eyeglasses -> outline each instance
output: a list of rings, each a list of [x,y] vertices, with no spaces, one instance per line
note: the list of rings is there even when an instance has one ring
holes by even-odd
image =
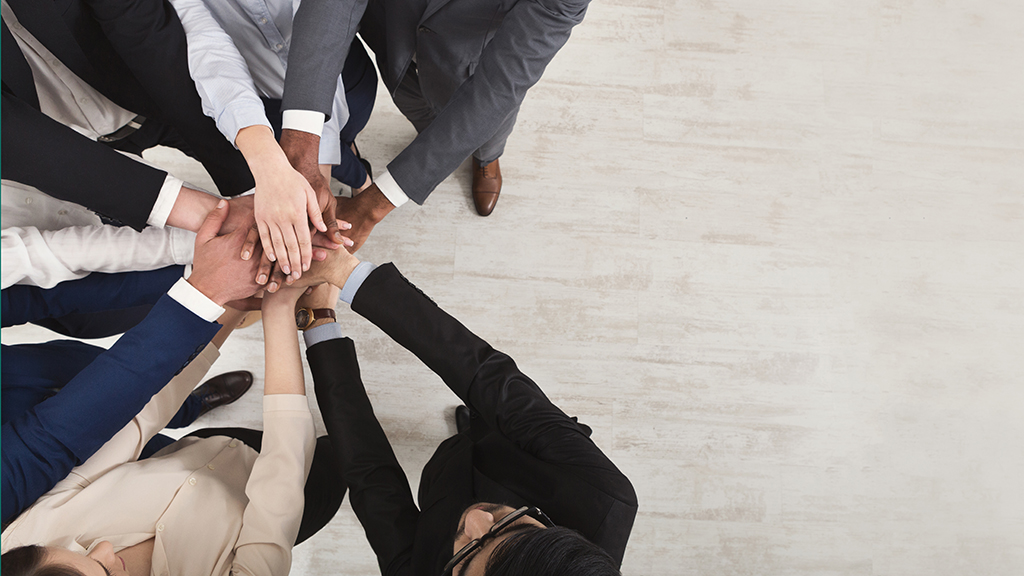
[[[445,566],[441,576],[449,576],[457,565],[485,544],[487,540],[495,537],[502,531],[523,517],[527,515],[547,527],[554,527],[555,525],[538,507],[524,506],[505,516],[493,524],[486,534],[470,542],[456,553]]]

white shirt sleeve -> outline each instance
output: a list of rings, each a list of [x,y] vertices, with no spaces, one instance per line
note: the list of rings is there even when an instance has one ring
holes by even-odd
[[[270,126],[265,110],[246,62],[228,34],[224,31],[201,0],[170,0],[184,27],[187,39],[189,69],[202,100],[204,113],[214,119],[219,130],[233,145],[239,131],[243,128],[255,125]]]
[[[147,225],[162,228],[166,226],[166,222],[173,208],[184,182],[168,173],[159,192],[156,200],[147,221]]]
[[[381,175],[373,181],[384,195],[396,208],[407,202],[409,198],[400,187],[393,177],[390,174],[386,169]]]
[[[319,112],[304,110],[284,110],[282,114],[282,128],[306,132],[312,134],[319,136],[322,134],[325,121],[325,115]]]
[[[347,123],[350,116],[345,95],[345,88],[339,75],[335,98],[333,104],[331,118],[324,123],[320,140],[319,159],[319,164],[336,165],[341,162],[341,151],[340,132],[342,127]]]
[[[81,278],[92,272],[110,273],[152,270],[172,265],[189,264],[193,257],[195,234],[189,231],[175,228],[147,228],[140,232],[127,227],[101,226],[75,226],[58,230],[42,231],[34,227],[15,227],[2,230],[2,289],[18,284],[51,288],[61,282]]]

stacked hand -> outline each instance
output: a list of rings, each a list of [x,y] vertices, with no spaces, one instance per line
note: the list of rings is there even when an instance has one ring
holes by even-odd
[[[243,243],[248,229],[244,227],[237,227],[229,233],[219,235],[228,220],[231,208],[226,200],[220,200],[215,208],[209,213],[197,232],[192,274],[188,277],[188,282],[218,305],[223,305],[230,301],[248,298],[261,288],[253,279],[259,259],[243,260],[237,256]]]

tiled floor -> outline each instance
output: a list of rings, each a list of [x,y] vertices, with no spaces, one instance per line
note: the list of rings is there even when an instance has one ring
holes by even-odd
[[[393,261],[443,307],[513,358],[565,409],[593,426],[595,439],[633,480],[642,503],[623,570],[626,575],[731,574],[1014,575],[1024,573],[1024,192],[1024,8],[1017,2],[742,0],[600,0],[528,96],[502,162],[505,186],[495,213],[485,220],[472,213],[467,165],[440,186],[422,208],[408,203],[379,225],[359,256],[377,262]],[[415,486],[420,468],[452,426],[443,416],[456,399],[416,359],[344,308],[340,322],[355,339],[374,406]],[[326,529],[295,551],[294,575],[373,575],[376,563],[348,504]],[[380,171],[414,133],[383,93],[359,147]],[[261,332],[257,326],[234,335],[213,372],[245,367],[262,374]],[[236,404],[206,416],[201,425],[260,425],[258,389]],[[153,157],[199,185],[210,182],[197,165],[160,152]],[[4,339],[43,337],[25,329],[4,331]]]

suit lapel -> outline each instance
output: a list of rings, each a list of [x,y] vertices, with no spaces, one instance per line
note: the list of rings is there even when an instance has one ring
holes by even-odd
[[[451,0],[428,0],[427,6],[420,20],[420,25],[424,22],[449,2]]]

